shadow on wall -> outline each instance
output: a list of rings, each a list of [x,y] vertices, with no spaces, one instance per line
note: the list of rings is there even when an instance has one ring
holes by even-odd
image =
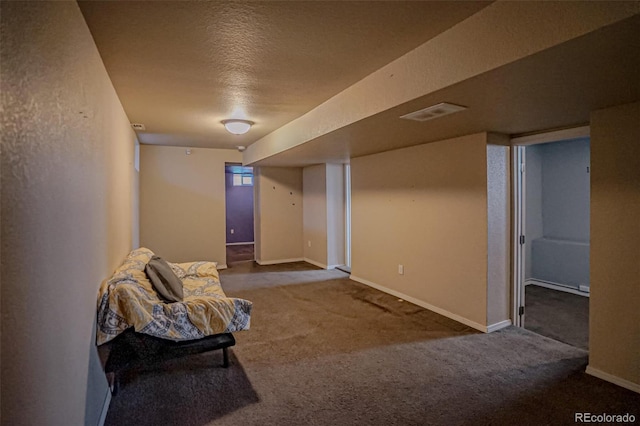
[[[103,407],[105,401],[109,392],[105,374],[98,354],[98,349],[96,345],[96,333],[97,315],[92,325],[91,339],[89,343],[89,359],[87,377],[87,387],[85,405],[85,426],[92,426],[98,425]]]

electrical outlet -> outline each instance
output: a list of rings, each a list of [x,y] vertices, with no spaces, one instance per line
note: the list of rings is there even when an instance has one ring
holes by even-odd
[[[234,234],[234,229],[230,229],[230,234]]]
[[[312,245],[311,240],[309,240],[308,243],[308,247],[311,247]]]
[[[398,267],[398,274],[403,275],[404,275],[404,266],[401,264],[399,264]]]

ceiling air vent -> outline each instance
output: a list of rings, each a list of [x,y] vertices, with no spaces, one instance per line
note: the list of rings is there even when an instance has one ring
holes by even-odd
[[[138,123],[131,123],[132,128],[137,131],[145,131],[146,129],[144,124]]]
[[[448,103],[440,103],[405,115],[404,115],[399,118],[423,122],[450,114],[467,109],[467,107],[457,105]]]

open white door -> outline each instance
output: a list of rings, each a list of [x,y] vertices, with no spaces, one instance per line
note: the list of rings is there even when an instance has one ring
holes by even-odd
[[[513,243],[514,251],[514,271],[513,311],[512,315],[514,325],[520,327],[524,327],[524,318],[525,294],[524,287],[525,235],[525,199],[524,195],[525,183],[525,146],[514,146],[512,151],[513,155],[513,161],[512,166],[513,174],[514,204],[513,209],[514,215],[513,219],[514,227]]]
[[[344,168],[344,177],[345,187],[344,191],[345,197],[344,203],[345,209],[345,265],[350,271],[351,265],[351,188],[350,165],[345,163]]]

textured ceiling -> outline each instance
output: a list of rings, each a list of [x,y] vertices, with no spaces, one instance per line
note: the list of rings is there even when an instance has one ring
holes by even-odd
[[[146,131],[138,133],[141,143],[203,147],[226,148],[250,144],[315,107],[362,78],[485,7],[489,2],[324,1],[278,2],[223,2],[83,1],[79,3],[111,79],[130,121],[146,124]],[[219,121],[229,118],[246,118],[257,123],[248,134],[241,136],[229,135]]]

